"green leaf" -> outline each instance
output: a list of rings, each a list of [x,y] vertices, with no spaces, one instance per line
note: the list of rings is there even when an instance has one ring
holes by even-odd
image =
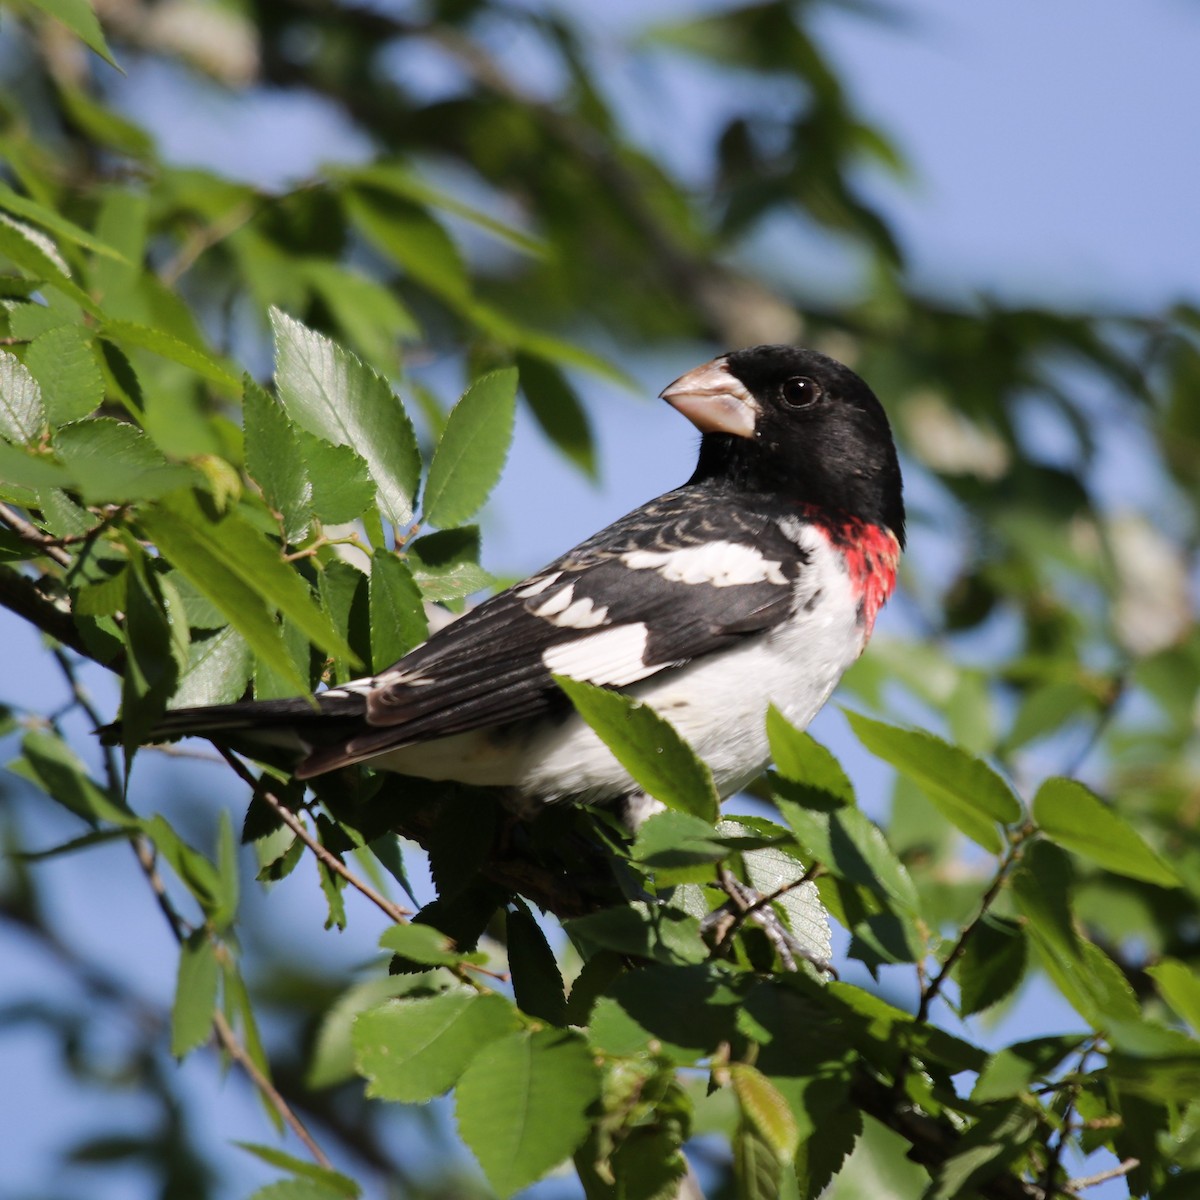
[[[41,334],[32,341],[26,350],[25,365],[41,386],[42,397],[50,422],[56,426],[88,416],[103,402],[105,390],[104,382],[89,336],[82,326],[62,325]]]
[[[610,907],[563,922],[564,928],[576,943],[590,950],[606,949],[667,964],[700,963],[707,959],[709,951],[702,937],[700,923],[696,918],[680,910],[659,904],[637,901],[626,905]]]
[[[37,443],[47,429],[47,417],[39,384],[27,367],[14,355],[6,351],[0,351],[0,436],[21,445]]]
[[[420,477],[420,456],[412,426],[400,402],[384,380],[353,355],[274,308],[270,314],[276,345],[276,383],[281,401],[294,422],[311,433],[334,444],[351,446],[366,462],[372,479],[378,487],[380,506],[388,520],[397,527],[407,526],[413,518],[413,504]]]
[[[101,319],[101,311],[94,301],[71,277],[65,263],[51,239],[21,222],[0,213],[0,253],[28,275],[43,282],[74,301],[92,315]]]
[[[417,282],[461,311],[470,301],[470,289],[467,273],[458,249],[444,228],[423,207],[391,198],[384,203],[366,190],[347,190],[343,196],[349,216],[365,237]]]
[[[367,1095],[407,1103],[424,1102],[449,1090],[484,1046],[519,1029],[519,1018],[513,1006],[500,996],[456,989],[430,996],[399,999],[360,1015],[354,1023],[352,1035],[357,1070],[368,1080]]]
[[[163,330],[125,320],[106,320],[101,331],[102,336],[125,349],[134,348],[146,350],[190,369],[230,393],[241,394],[241,379],[215,355]]]
[[[379,674],[428,637],[428,625],[421,593],[406,563],[387,550],[378,550],[372,558],[369,586],[369,603],[372,661],[373,670]]]
[[[853,806],[856,802],[853,787],[841,766],[831,752],[808,734],[793,727],[775,706],[771,705],[767,712],[766,726],[771,754],[777,773],[789,785],[782,790],[792,802],[821,811],[829,811],[846,805]]]
[[[1014,823],[1022,817],[1020,805],[1003,779],[984,762],[924,731],[907,730],[876,721],[857,713],[846,712],[852,728],[867,749],[916,782],[945,816],[966,835],[992,853],[999,853],[1003,843],[993,822]]]
[[[306,583],[279,555],[278,549],[249,524],[232,513],[214,522],[202,511],[190,493],[179,493],[142,514],[142,524],[154,542],[195,588],[210,599],[243,634],[254,651],[268,660],[301,691],[307,690],[307,681],[284,657],[280,632],[270,613],[277,609],[326,654],[354,659],[354,655],[314,599]]]
[[[778,1156],[754,1124],[748,1120],[742,1120],[733,1138],[733,1166],[737,1200],[780,1200],[782,1193],[782,1168]]]
[[[191,468],[169,462],[146,435],[129,423],[111,418],[103,417],[76,422],[59,428],[54,437],[55,449],[73,478],[84,501],[90,504],[156,499],[197,481]]]
[[[354,985],[343,992],[321,1017],[306,1070],[305,1086],[312,1089],[324,1088],[345,1082],[354,1077],[354,1050],[352,1042],[352,1030],[355,1020],[366,1011],[375,1009],[387,1000],[405,993],[413,988],[426,986],[426,976],[413,974],[406,976],[376,976]]]
[[[634,859],[654,871],[657,883],[706,882],[713,878],[712,865],[731,854],[729,840],[718,836],[710,822],[684,812],[669,810],[653,814],[645,820],[638,830],[632,853]]]
[[[491,1186],[503,1196],[509,1196],[540,1178],[572,1153],[588,1134],[589,1126],[588,1110],[600,1093],[600,1076],[585,1041],[573,1032],[545,1029],[535,1033],[521,1032],[494,1041],[483,1048],[461,1077],[456,1094],[456,1113],[460,1134],[476,1156]]]
[[[971,1093],[971,1101],[982,1104],[1017,1096],[1026,1091],[1034,1081],[1051,1077],[1058,1065],[1085,1042],[1086,1038],[1080,1035],[1043,1037],[1017,1043],[1003,1049],[990,1057],[981,1072]]]
[[[171,1054],[181,1059],[208,1039],[210,1034],[216,1005],[219,970],[213,942],[205,929],[197,929],[180,945],[180,956],[171,1022]]]
[[[121,800],[102,788],[91,779],[83,765],[64,740],[52,733],[37,729],[27,732],[22,741],[23,758],[9,765],[9,769],[40,786],[50,796],[72,812],[94,826],[104,822],[110,822],[126,828],[136,828],[140,822]]]
[[[150,837],[159,853],[206,911],[211,913],[219,906],[222,889],[221,881],[214,865],[203,855],[187,844],[160,813],[142,823],[145,833]]]
[[[302,454],[296,431],[281,406],[247,375],[243,380],[243,416],[247,473],[260,485],[267,504],[281,515],[285,537],[290,545],[300,541],[306,534],[310,524],[313,487],[310,482],[307,460]]]
[[[116,69],[120,68],[108,47],[95,12],[86,0],[24,0],[30,5],[48,14],[62,23],[91,49]]]
[[[430,466],[424,497],[424,520],[442,527],[460,525],[480,509],[499,478],[507,456],[513,429],[517,380],[517,370],[509,368],[485,374],[469,388],[451,412]]]
[[[517,359],[521,388],[530,409],[546,437],[590,478],[598,478],[595,443],[587,413],[576,392],[560,369],[538,357],[521,353]]]
[[[116,249],[53,210],[27,196],[20,195],[0,181],[0,208],[41,226],[60,237],[108,258],[124,262],[124,256]],[[40,0],[28,0],[28,2],[37,4]]]
[[[1006,998],[1018,987],[1024,977],[1027,957],[1027,942],[1022,926],[1012,921],[988,912],[977,925],[954,969],[954,974],[960,985],[960,1010],[964,1017],[980,1012]]]
[[[954,1200],[977,1193],[981,1185],[997,1177],[1012,1162],[1027,1152],[1029,1142],[1037,1128],[1039,1114],[1035,1109],[1017,1101],[984,1111],[978,1121],[956,1142],[955,1153],[934,1171],[934,1182],[926,1194],[927,1200]]]
[[[744,1117],[754,1128],[782,1165],[790,1163],[799,1147],[800,1133],[796,1118],[791,1111],[785,1098],[768,1078],[753,1066],[737,1061],[730,1066],[730,1080]]]
[[[365,359],[385,368],[394,368],[397,358],[398,338],[416,339],[421,331],[412,315],[388,289],[377,282],[342,265],[324,260],[311,260],[300,264],[303,275],[324,302],[342,334]]]
[[[169,703],[169,708],[194,707],[234,702],[243,696],[253,668],[253,657],[246,641],[233,626],[224,626],[214,632],[193,636],[189,646],[188,662],[179,680],[178,686]]]
[[[479,565],[480,539],[478,527],[473,525],[439,531],[425,535],[405,545],[404,552],[424,598],[433,601],[447,601],[459,599],[494,585],[495,578]]]
[[[338,1188],[332,1187],[313,1179],[299,1178],[280,1179],[257,1189],[250,1195],[249,1200],[341,1200],[345,1193]]]
[[[60,489],[71,486],[71,478],[66,470],[46,457],[0,441],[0,484],[7,488],[25,488],[34,491],[50,488]],[[30,549],[25,557],[35,557],[35,552]]]
[[[1160,993],[1174,1011],[1192,1027],[1193,1032],[1200,1032],[1200,977],[1184,963],[1176,959],[1165,958],[1146,969],[1153,979]]]
[[[1181,881],[1173,868],[1152,849],[1129,823],[1080,782],[1062,777],[1046,779],[1033,801],[1033,816],[1044,834],[1064,848],[1080,855],[1119,875],[1166,887],[1178,887]]]
[[[331,1169],[295,1157],[276,1148],[243,1141],[235,1141],[234,1144],[263,1161],[284,1170],[302,1179],[309,1180],[345,1200],[356,1200],[362,1190],[359,1184],[349,1177]]]
[[[563,979],[553,952],[545,935],[524,903],[517,899],[506,915],[506,941],[514,998],[522,1011],[556,1025],[564,1025],[566,1007]]]
[[[336,445],[297,427],[293,427],[302,461],[306,464],[311,490],[312,511],[326,526],[354,522],[375,505],[376,489],[365,461],[351,446]]]
[[[467,953],[458,951],[452,939],[444,933],[430,925],[422,923],[406,923],[391,925],[380,937],[380,946],[415,962],[427,965],[454,965],[471,956]]]
[[[166,708],[167,701],[174,691],[188,652],[188,631],[179,599],[174,606],[178,618],[173,628],[162,584],[148,568],[145,559],[132,558],[130,567],[126,572],[124,641],[126,656],[126,670],[122,679],[122,717],[121,734],[128,764],[137,747],[143,743]]]
[[[578,712],[646,792],[672,809],[692,814],[710,822],[715,820],[719,806],[719,798],[710,771],[668,722],[649,707],[629,696],[555,674],[554,680],[566,694]]]

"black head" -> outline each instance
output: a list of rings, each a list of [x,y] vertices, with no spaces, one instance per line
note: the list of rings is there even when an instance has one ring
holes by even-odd
[[[901,477],[891,430],[883,407],[865,382],[846,366],[814,350],[769,344],[726,354],[676,380],[661,395],[703,431],[700,459],[691,483],[730,487],[737,490],[776,493],[796,501],[844,512],[890,528],[903,545],[904,517]]]

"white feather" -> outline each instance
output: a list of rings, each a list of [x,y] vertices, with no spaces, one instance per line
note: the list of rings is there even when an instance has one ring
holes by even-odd
[[[780,562],[767,559],[751,546],[727,541],[717,541],[668,551],[631,551],[622,556],[622,562],[632,570],[655,569],[665,580],[693,584],[706,584],[717,587],[747,585],[761,582],[786,583]]]

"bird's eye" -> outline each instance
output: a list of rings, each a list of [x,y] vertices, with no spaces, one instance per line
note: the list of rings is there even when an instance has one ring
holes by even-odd
[[[798,409],[808,407],[820,400],[824,393],[822,387],[812,378],[803,376],[791,377],[783,384],[781,392],[783,401],[788,407]]]

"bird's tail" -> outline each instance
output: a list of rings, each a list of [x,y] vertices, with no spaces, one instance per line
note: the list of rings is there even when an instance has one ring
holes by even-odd
[[[148,742],[173,741],[186,736],[210,736],[221,742],[279,747],[305,754],[345,733],[362,718],[365,705],[361,696],[340,692],[331,695],[321,694],[285,699],[247,701],[211,706],[183,708],[167,711],[154,726],[147,738]],[[103,744],[119,744],[122,739],[122,724],[117,721],[96,730]]]

